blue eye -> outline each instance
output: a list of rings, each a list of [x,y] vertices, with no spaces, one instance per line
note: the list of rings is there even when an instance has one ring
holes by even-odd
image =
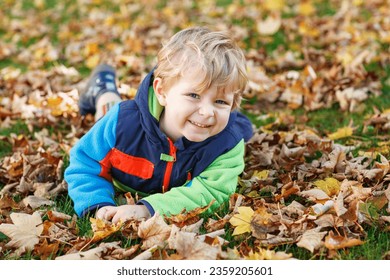
[[[196,99],[199,99],[200,97],[198,94],[194,93],[189,93],[188,96]]]
[[[218,104],[225,105],[229,105],[226,101],[222,100],[216,100],[217,105]]]

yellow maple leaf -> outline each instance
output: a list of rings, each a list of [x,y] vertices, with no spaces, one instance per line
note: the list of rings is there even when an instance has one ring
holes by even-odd
[[[314,182],[315,187],[316,186],[323,191],[330,197],[339,193],[340,189],[340,183],[337,179],[329,177],[324,180],[318,180]]]
[[[269,170],[265,170],[259,171],[256,170],[253,175],[252,177],[254,177],[260,180],[264,180],[268,178],[269,174]]]
[[[92,242],[96,242],[101,240],[107,237],[116,232],[121,228],[122,224],[121,222],[116,224],[113,224],[109,222],[106,222],[100,219],[96,219],[91,217],[90,220],[92,229],[94,233],[93,237],[91,241]]]
[[[328,138],[332,140],[334,140],[348,137],[353,135],[353,128],[351,127],[342,127],[344,128],[339,128],[336,132],[328,134]]]
[[[242,234],[247,232],[251,232],[251,221],[254,214],[254,212],[250,207],[246,207],[242,206],[244,207],[238,207],[238,213],[240,214],[235,214],[229,221],[235,228],[233,232],[233,236]]]

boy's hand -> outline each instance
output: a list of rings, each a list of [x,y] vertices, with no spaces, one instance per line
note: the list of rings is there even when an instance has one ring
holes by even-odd
[[[111,220],[113,224],[120,221],[124,222],[124,221],[132,219],[132,218],[139,219],[145,218],[146,219],[150,218],[150,213],[147,208],[143,205],[123,205],[119,206],[106,206],[99,209],[96,213],[96,218],[99,219]]]

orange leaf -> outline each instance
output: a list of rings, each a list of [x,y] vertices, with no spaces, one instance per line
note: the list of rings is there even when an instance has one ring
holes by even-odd
[[[329,232],[329,234],[325,239],[325,247],[331,250],[336,250],[345,248],[352,247],[364,244],[364,242],[359,239],[351,238],[353,239],[348,239],[347,237],[341,236],[335,236],[333,232]]]
[[[41,260],[45,260],[49,258],[51,256],[55,256],[59,248],[59,242],[57,241],[51,244],[48,244],[46,237],[43,242],[39,244],[35,245],[34,252],[35,253],[39,256]]]
[[[165,217],[165,219],[168,223],[178,225],[176,226],[182,227],[188,224],[192,224],[200,219],[199,215],[204,212],[211,207],[211,206],[215,201],[216,200],[212,200],[209,204],[203,207],[198,207],[190,211],[186,212],[185,208],[181,213],[180,213],[176,215],[173,215],[169,217]]]

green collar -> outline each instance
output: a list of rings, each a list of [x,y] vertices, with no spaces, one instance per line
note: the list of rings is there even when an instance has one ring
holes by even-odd
[[[164,107],[160,105],[157,99],[152,86],[149,87],[148,96],[148,102],[149,110],[153,117],[158,121],[159,121],[161,114],[164,108]]]

